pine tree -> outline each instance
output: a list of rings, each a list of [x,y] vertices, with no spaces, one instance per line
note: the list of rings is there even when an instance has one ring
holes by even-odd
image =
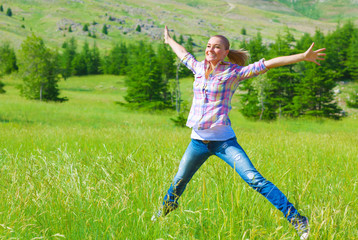
[[[313,41],[312,37],[307,33],[305,33],[301,38],[301,39],[297,41],[296,49],[300,50],[301,51],[305,51],[309,48]]]
[[[351,75],[352,80],[357,81],[358,79],[358,29],[355,29],[353,36],[352,36],[350,45],[349,50],[347,56],[347,61],[346,65],[348,68],[350,72],[350,77]]]
[[[4,90],[4,85],[5,87],[4,82],[3,84],[0,80],[0,94],[3,94],[7,92]],[[1,77],[2,77],[0,74],[0,79],[1,81]]]
[[[89,30],[88,26],[89,28],[89,24],[86,23],[86,25],[85,23],[82,30],[88,32]]]
[[[29,99],[43,100],[60,101],[66,100],[63,98],[59,98],[59,90],[57,84],[59,78],[60,68],[58,62],[58,57],[57,53],[50,51],[45,45],[42,39],[33,34],[27,37],[22,44],[19,56],[20,75],[23,80],[23,84],[21,87],[21,95],[22,95]]]
[[[181,77],[192,76],[192,71],[187,68],[184,64],[180,63],[179,74]],[[188,39],[184,46],[186,50],[190,53],[195,57],[195,55],[193,51],[193,47],[194,43],[192,38],[190,35]],[[180,35],[181,37],[183,36],[181,35]],[[182,40],[184,41],[183,38]]]
[[[161,44],[158,48],[157,54],[158,62],[162,76],[163,84],[167,87],[169,83],[169,79],[174,79],[176,75],[176,68],[175,61],[176,57],[173,52],[173,51],[169,50],[167,45],[165,44]],[[169,95],[169,91],[163,93],[164,101],[168,101],[170,97]]]
[[[353,90],[353,91],[349,93],[349,97],[346,102],[347,102],[347,106],[351,108],[358,108],[358,92],[357,90]]]
[[[87,68],[86,62],[83,55],[81,54],[77,54],[73,60],[72,65],[73,71],[73,75],[78,76],[88,75]]]
[[[246,117],[254,119],[272,119],[275,117],[266,116],[267,113],[265,103],[266,98],[265,94],[267,86],[267,79],[262,77],[259,77],[251,79],[245,80],[240,86],[240,90],[246,92],[246,94],[242,94],[240,100],[242,104],[242,109],[240,109],[241,113]],[[241,42],[240,48],[247,50],[249,53],[250,58],[249,62],[252,63],[258,61],[265,56],[266,56],[268,51],[265,45],[263,45],[261,34],[257,32],[257,36],[250,40],[250,42]]]
[[[3,12],[4,11],[3,6],[4,5],[0,5],[0,12]]]
[[[136,30],[137,32],[141,32],[141,26],[139,25],[137,25]]]
[[[101,60],[99,50],[96,44],[96,42],[95,41],[90,55],[91,59],[89,66],[88,73],[91,74],[100,74],[101,72]]]
[[[102,33],[106,35],[108,34],[108,28],[106,24],[104,24],[102,29]]]
[[[71,24],[68,29],[68,32],[72,32],[72,29]]]
[[[243,45],[241,46],[249,52],[250,59],[250,63],[252,63],[258,61],[268,55],[268,51],[267,47],[263,44],[261,34],[258,32],[256,36],[257,37],[252,38],[252,40],[245,45]]]
[[[64,42],[63,46],[61,47],[65,50],[64,51],[62,55],[62,74],[65,79],[69,77],[73,74],[73,61],[77,53],[76,54],[77,45],[76,41],[74,37],[72,37],[72,38]]]
[[[13,13],[12,15],[12,11],[11,8],[8,8],[6,14],[7,16],[12,17]]]
[[[257,119],[264,119],[268,120],[275,119],[279,116],[292,116],[292,100],[295,94],[294,89],[295,84],[298,82],[298,77],[292,66],[288,66],[275,69],[271,69],[264,78],[246,80],[241,86],[240,89],[248,92],[241,97],[242,107],[241,111],[245,117]],[[283,38],[278,34],[276,41],[272,46],[268,55],[272,57],[283,55],[290,55],[295,52],[291,49],[291,45],[294,40],[293,36],[287,31],[285,36]],[[266,54],[267,49],[263,46],[261,36],[258,34],[256,38],[249,42],[244,44],[251,56],[250,61],[252,62],[257,61],[263,57],[263,54]]]
[[[112,48],[110,52],[104,59],[104,65],[103,63],[104,73],[108,74],[121,75],[127,74],[126,73],[126,69],[128,65],[128,51],[127,47],[125,43],[120,43],[122,44],[117,44]]]
[[[351,41],[351,39],[355,31],[354,25],[350,22],[346,22],[342,27],[339,25],[335,31],[327,35],[325,45],[328,46],[326,52],[326,59],[325,63],[329,69],[334,70],[336,78],[335,81],[345,81],[353,79],[350,74],[350,70],[348,67],[348,54],[349,48]]]
[[[10,73],[18,70],[17,61],[17,60],[14,49],[11,48],[9,43],[7,41],[0,46],[0,74],[10,74]]]
[[[92,66],[92,51],[90,49],[88,42],[86,41],[83,46],[81,54],[82,55],[84,60],[86,64],[86,73],[85,75],[91,74],[90,73]]]
[[[73,71],[74,75],[78,76],[87,75],[89,74],[89,68],[91,65],[91,53],[89,47],[88,42],[85,42],[83,46],[82,50],[80,53],[76,55],[73,61]]]
[[[181,45],[185,42],[183,37],[181,34],[179,37],[179,42],[177,42]]]
[[[131,46],[133,54],[130,59],[129,66],[129,70],[127,74],[128,77],[126,81],[127,93],[124,99],[128,102],[128,106],[135,108],[156,109],[162,109],[172,107],[170,100],[165,97],[169,95],[167,85],[163,81],[161,69],[161,66],[151,45],[147,45],[141,42],[137,46]]]
[[[277,117],[289,116],[293,116],[295,115],[293,106],[292,105],[293,99],[296,93],[295,88],[299,81],[298,74],[286,67],[279,67],[281,68],[272,69],[267,73],[268,83],[270,87],[266,89],[265,93],[266,99],[266,109],[269,113],[270,117],[276,114],[276,115],[273,119]]]
[[[244,35],[248,34],[247,33],[245,28],[242,28],[241,30],[241,34]]]
[[[295,111],[297,115],[309,115],[319,117],[328,117],[336,119],[339,119],[340,117],[339,113],[341,110],[338,105],[334,98],[333,89],[336,85],[336,83],[332,77],[334,75],[333,71],[326,68],[320,66],[312,65],[312,63],[305,63],[308,65],[305,72],[300,84],[296,86],[297,97],[296,95],[293,100]]]

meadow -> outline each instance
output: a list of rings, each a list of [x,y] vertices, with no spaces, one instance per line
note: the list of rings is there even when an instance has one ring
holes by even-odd
[[[73,77],[60,82],[61,96],[67,96],[69,101],[62,103],[31,101],[20,97],[16,86],[21,83],[15,76],[4,77],[6,94],[0,94],[0,239],[7,239],[276,239],[298,239],[295,230],[269,202],[247,186],[233,170],[217,157],[211,157],[197,173],[189,184],[181,199],[179,209],[154,224],[149,220],[157,209],[176,172],[181,158],[190,140],[190,129],[176,127],[170,119],[176,113],[169,111],[153,113],[129,110],[115,103],[122,100],[125,93],[124,76],[103,76]],[[357,165],[358,147],[358,124],[357,115],[352,115],[339,121],[323,119],[283,119],[273,122],[255,122],[244,119],[238,110],[238,94],[233,99],[233,109],[230,115],[238,140],[260,172],[282,190],[300,211],[310,219],[311,229],[311,239],[358,239],[358,169]],[[182,79],[182,89],[185,101],[190,102],[191,78]]]

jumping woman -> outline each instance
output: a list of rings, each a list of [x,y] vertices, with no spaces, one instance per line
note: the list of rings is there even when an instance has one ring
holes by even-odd
[[[195,173],[211,155],[216,155],[232,167],[248,185],[261,194],[279,210],[296,229],[301,239],[307,239],[309,234],[309,223],[307,217],[301,215],[283,193],[273,184],[262,176],[256,169],[243,149],[238,143],[228,115],[231,108],[231,99],[240,82],[246,79],[265,73],[268,69],[304,61],[309,61],[318,64],[317,60],[325,60],[320,56],[325,56],[324,49],[313,51],[314,42],[306,52],[294,55],[277,57],[269,60],[262,59],[248,66],[244,66],[248,57],[245,52],[231,49],[228,39],[221,35],[212,36],[208,41],[205,51],[205,61],[198,62],[186,49],[171,38],[167,26],[164,31],[164,39],[181,61],[196,75],[193,87],[194,94],[191,108],[186,125],[192,129],[191,140],[181,160],[178,170],[158,212],[152,217],[153,221],[165,216],[170,212],[178,207],[178,200]],[[229,62],[223,61],[228,56]]]

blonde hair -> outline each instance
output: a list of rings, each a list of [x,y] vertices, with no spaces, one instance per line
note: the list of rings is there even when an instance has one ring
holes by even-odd
[[[211,37],[216,37],[221,39],[224,45],[225,49],[225,50],[229,50],[229,52],[227,56],[230,62],[238,65],[243,66],[245,65],[248,59],[248,52],[243,50],[234,50],[230,49],[230,45],[229,41],[225,36],[221,35],[215,35]]]

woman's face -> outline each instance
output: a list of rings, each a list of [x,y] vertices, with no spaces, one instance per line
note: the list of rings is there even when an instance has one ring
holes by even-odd
[[[215,65],[219,62],[225,59],[229,51],[228,49],[226,50],[221,38],[217,37],[213,37],[209,39],[205,52],[206,60]]]

